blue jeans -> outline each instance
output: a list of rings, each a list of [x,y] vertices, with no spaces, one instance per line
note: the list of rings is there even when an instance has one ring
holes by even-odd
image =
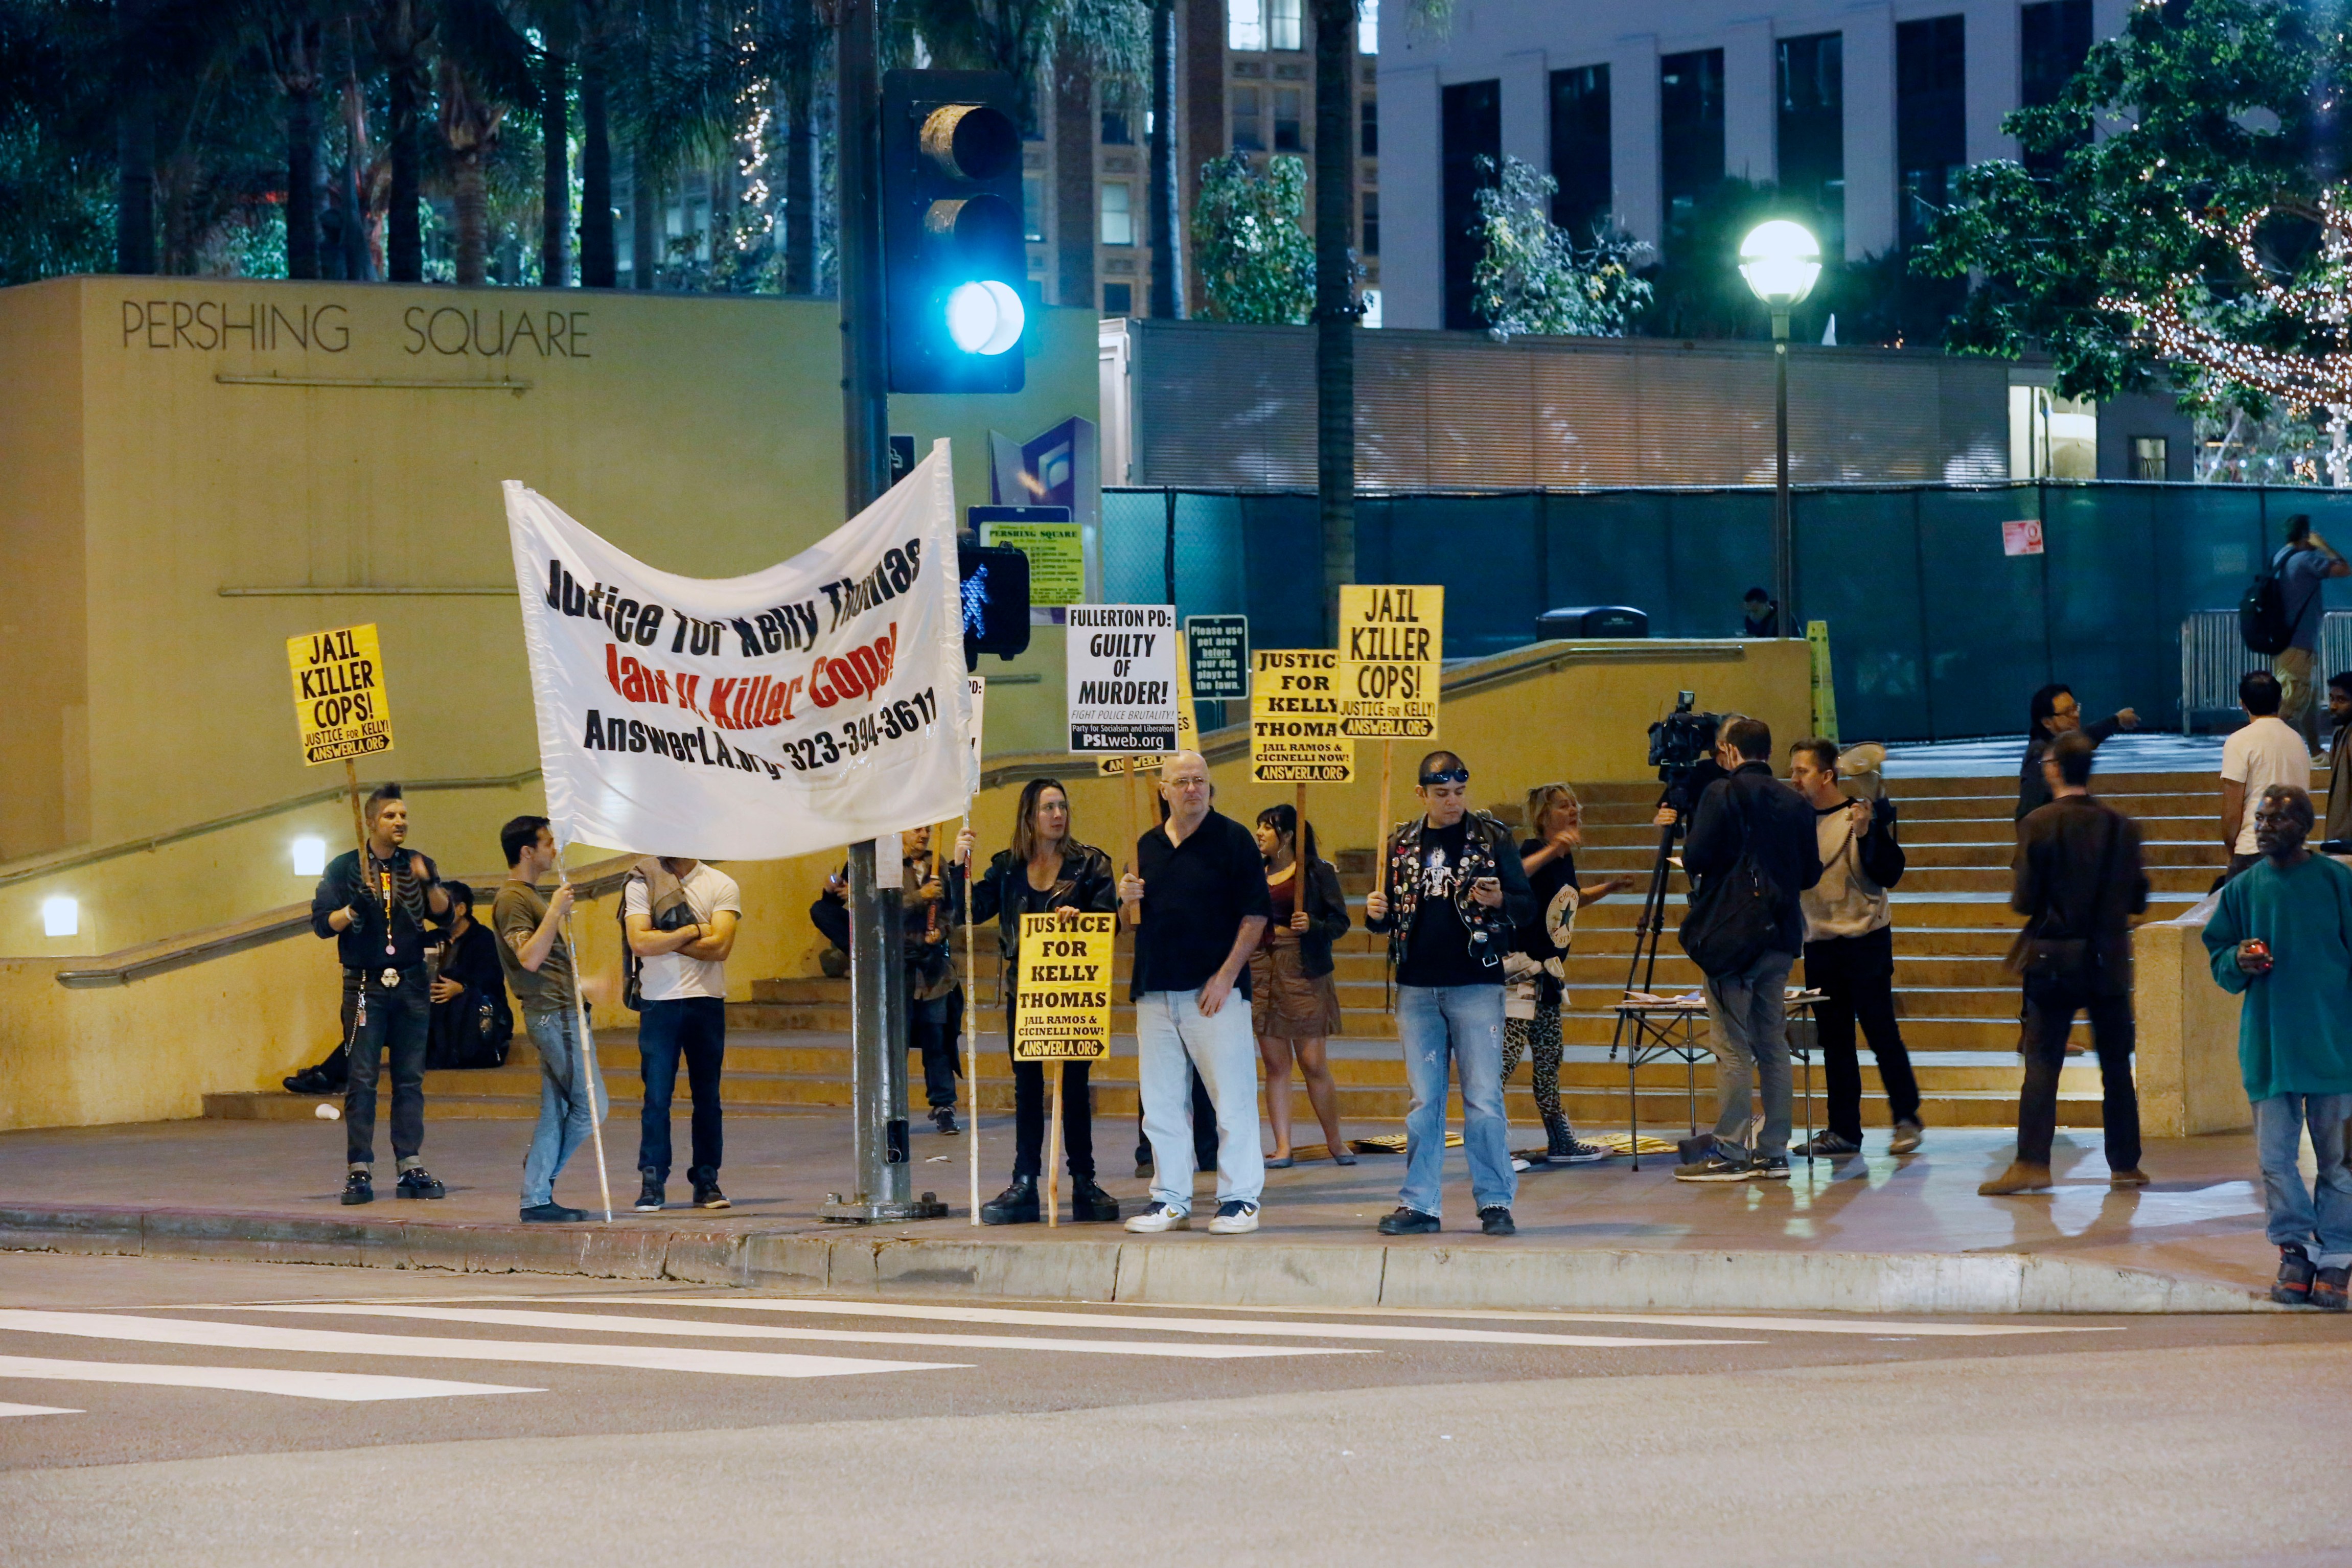
[[[645,1091],[638,1169],[658,1181],[667,1181],[672,1161],[670,1114],[679,1063],[685,1060],[693,1104],[691,1125],[693,1163],[688,1175],[696,1184],[714,1184],[723,1151],[719,1088],[725,1034],[725,1002],[716,997],[694,997],[646,1002],[640,1013],[639,1048]]]
[[[1196,1069],[1214,1108],[1217,1129],[1217,1196],[1220,1204],[1239,1199],[1256,1205],[1262,1199],[1264,1167],[1257,1111],[1257,1056],[1249,999],[1235,989],[1214,1016],[1202,1014],[1196,990],[1145,992],[1136,1002],[1139,1086],[1145,1132],[1154,1154],[1150,1197],[1177,1212],[1192,1212],[1195,1152],[1192,1074]]]
[[[1785,984],[1796,957],[1793,953],[1768,951],[1743,971],[1706,977],[1704,989],[1717,1067],[1719,1112],[1714,1133],[1717,1152],[1727,1159],[1767,1159],[1786,1154],[1792,1123],[1790,1063],[1786,1025]],[[1762,1131],[1752,1150],[1748,1145],[1751,1088],[1760,1087],[1764,1109]]]
[[[1407,1120],[1407,1170],[1399,1198],[1401,1206],[1433,1216],[1440,1216],[1449,1069],[1458,1078],[1465,1110],[1464,1142],[1475,1207],[1510,1206],[1517,1187],[1509,1152],[1502,1076],[1503,988],[1498,984],[1438,987],[1398,986],[1396,1014],[1412,1100]]]
[[[2352,1170],[2347,1169],[2347,1121],[2352,1120],[2352,1095],[2305,1095],[2290,1093],[2253,1101],[2255,1133],[2268,1217],[2267,1237],[2273,1245],[2301,1245],[2319,1268],[2352,1268]],[[2316,1195],[2306,1190],[2298,1168],[2301,1136],[2307,1124],[2316,1161]]]
[[[600,1083],[590,1078],[580,1045],[577,1013],[569,1009],[526,1013],[525,1025],[541,1066],[541,1103],[537,1125],[525,1163],[520,1201],[525,1208],[553,1203],[553,1184],[574,1152],[591,1134],[610,1102]]]

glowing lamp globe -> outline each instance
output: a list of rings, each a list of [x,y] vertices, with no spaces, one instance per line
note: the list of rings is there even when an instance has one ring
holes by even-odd
[[[1018,292],[1005,283],[991,279],[962,283],[951,291],[946,302],[946,318],[950,337],[962,352],[985,355],[1003,354],[1019,342],[1026,316]]]
[[[1740,271],[1758,298],[1770,307],[1785,310],[1804,300],[1821,273],[1820,248],[1813,236],[1801,225],[1786,219],[1774,219],[1759,225],[1746,237],[1739,249]]]

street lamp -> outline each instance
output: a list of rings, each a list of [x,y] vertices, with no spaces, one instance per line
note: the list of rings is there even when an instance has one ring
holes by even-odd
[[[1743,240],[1739,253],[1741,272],[1757,297],[1769,308],[1775,353],[1777,478],[1774,521],[1774,575],[1779,632],[1784,637],[1793,635],[1792,539],[1789,481],[1787,353],[1791,309],[1807,298],[1821,271],[1820,248],[1813,236],[1799,223],[1776,218],[1756,226]]]

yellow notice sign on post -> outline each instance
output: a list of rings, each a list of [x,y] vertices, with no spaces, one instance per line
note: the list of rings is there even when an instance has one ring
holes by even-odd
[[[982,544],[1018,548],[1028,557],[1031,578],[1031,605],[1040,606],[1069,605],[1085,599],[1086,581],[1082,531],[1078,523],[990,521],[982,524]]]
[[[394,746],[376,625],[368,624],[290,637],[287,643],[298,725],[307,764],[311,765],[387,752]]]
[[[1181,637],[1175,641],[1177,706],[1177,749],[1197,751],[1200,745],[1195,706],[1190,695],[1190,676],[1185,641]],[[1107,754],[1097,759],[1097,775],[1105,777],[1155,772],[1163,766],[1166,759],[1162,753]]]
[[[1263,784],[1346,783],[1352,778],[1353,743],[1344,733],[1340,713],[1339,652],[1331,649],[1278,650],[1254,650],[1251,717],[1251,766],[1253,782]]]
[[[1427,739],[1436,737],[1442,657],[1443,586],[1432,585],[1345,584],[1340,587],[1339,699],[1342,731],[1351,738]]]
[[[1012,1053],[1015,1061],[1100,1060],[1109,1055],[1114,973],[1114,914],[1080,912],[1067,928],[1059,914],[1024,914],[1021,924]]]

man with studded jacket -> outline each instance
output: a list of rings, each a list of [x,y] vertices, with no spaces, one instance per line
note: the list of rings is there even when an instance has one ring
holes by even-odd
[[[1514,1234],[1510,1206],[1516,1195],[1502,1088],[1504,959],[1517,926],[1534,918],[1535,901],[1509,829],[1491,816],[1467,808],[1469,770],[1455,753],[1436,750],[1421,760],[1416,790],[1425,813],[1390,835],[1380,882],[1367,898],[1367,930],[1388,934],[1398,982],[1397,1019],[1412,1100],[1407,1121],[1407,1170],[1397,1209],[1379,1223],[1382,1235],[1423,1234],[1438,1231],[1449,1068],[1459,1079],[1465,1108],[1464,1140],[1481,1228],[1488,1235]]]

